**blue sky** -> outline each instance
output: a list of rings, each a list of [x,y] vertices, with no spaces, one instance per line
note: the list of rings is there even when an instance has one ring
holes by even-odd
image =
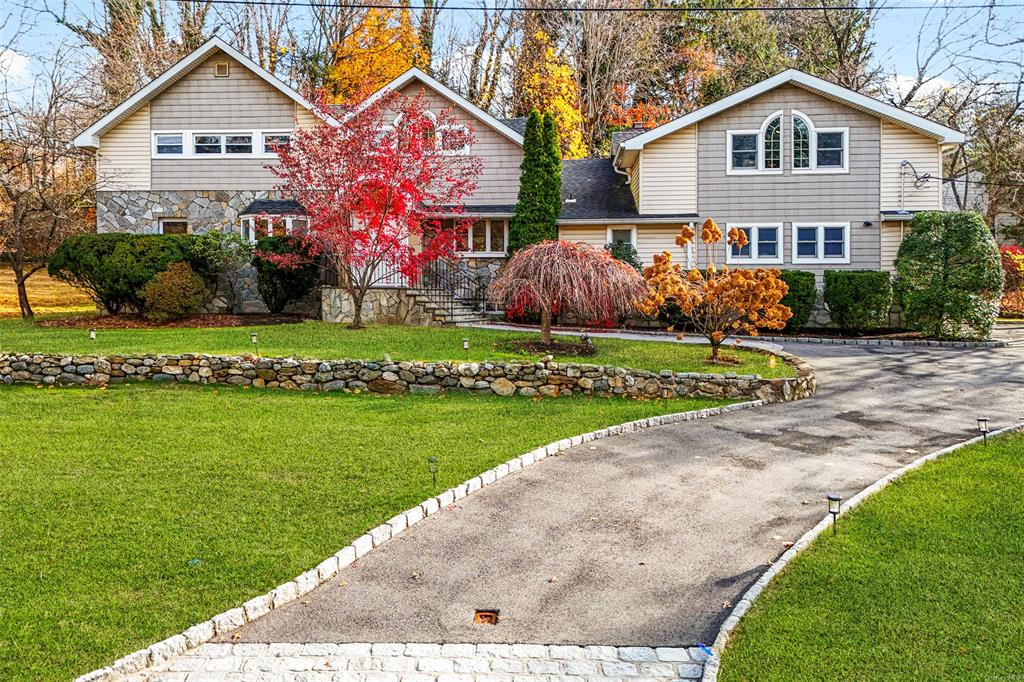
[[[942,16],[942,8],[953,8],[965,4],[975,4],[979,0],[948,0],[944,2],[934,2],[930,0],[889,0],[889,5],[914,6],[913,10],[889,9],[881,13],[874,29],[875,59],[886,74],[908,76],[916,72],[917,56],[917,33],[922,24],[926,26],[926,35],[934,33]],[[29,79],[38,61],[47,57],[55,45],[64,40],[73,41],[74,37],[45,12],[29,12],[29,16],[34,16],[35,26],[18,41],[20,55],[0,54],[0,71],[15,83]],[[952,32],[947,29],[946,34],[976,35],[984,29],[984,10],[953,9],[950,20],[966,19],[968,23]],[[1017,7],[1005,7],[994,11],[1000,20],[1016,22],[1016,36],[1024,36],[1024,9]],[[92,15],[92,0],[66,0],[69,15]],[[10,12],[18,12],[14,0],[0,0],[0,21]],[[59,11],[63,0],[36,0],[38,8],[48,4]],[[10,35],[15,21],[0,31],[0,42]],[[471,21],[469,12],[457,12],[459,23]],[[451,6],[467,5],[469,0],[451,0]],[[1013,54],[1020,60],[1022,47],[1018,46]],[[1006,5],[1024,0],[999,0]]]

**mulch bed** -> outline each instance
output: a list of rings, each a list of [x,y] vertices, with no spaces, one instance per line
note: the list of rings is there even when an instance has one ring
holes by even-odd
[[[293,324],[300,323],[307,319],[301,315],[281,314],[206,314],[191,316],[184,319],[159,323],[149,320],[137,314],[95,316],[85,316],[40,320],[37,325],[44,327],[95,329],[199,328],[213,328]]]
[[[566,342],[554,340],[547,344],[539,341],[513,341],[500,345],[502,349],[534,355],[543,355],[548,354],[561,356],[582,357],[588,357],[596,354],[596,348],[591,344],[586,344],[579,342]]]

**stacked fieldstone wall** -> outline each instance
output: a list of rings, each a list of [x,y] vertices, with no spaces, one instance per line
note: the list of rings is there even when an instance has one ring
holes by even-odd
[[[138,381],[244,385],[258,387],[385,394],[463,392],[512,396],[568,396],[579,395],[653,397],[699,397],[790,401],[813,395],[815,380],[811,367],[794,356],[778,354],[796,369],[796,377],[768,379],[753,375],[656,372],[580,363],[400,362],[353,360],[326,361],[252,357],[193,355],[78,356],[45,354],[0,354],[0,383],[24,383],[62,386],[93,385]]]

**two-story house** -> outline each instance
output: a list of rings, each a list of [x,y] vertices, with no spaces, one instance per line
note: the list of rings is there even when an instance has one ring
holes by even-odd
[[[655,129],[624,131],[613,136],[611,158],[563,161],[563,207],[559,220],[559,237],[603,246],[612,241],[631,241],[646,264],[664,250],[686,264],[723,263],[823,271],[830,268],[890,269],[907,222],[917,210],[941,210],[942,156],[965,140],[959,132],[804,73],[789,70]],[[275,190],[272,145],[286,140],[295,130],[318,123],[309,101],[223,41],[213,38],[90,126],[75,142],[97,153],[97,230],[149,233],[232,231],[251,237],[260,215],[280,215],[291,228],[305,221],[303,208]],[[479,156],[484,163],[477,190],[465,201],[465,214],[476,219],[461,240],[459,256],[470,271],[492,272],[506,255],[508,226],[517,196],[524,120],[495,118],[423,72],[413,68],[385,87],[409,94],[424,92],[433,110],[452,109],[460,124],[472,127],[475,143],[462,152]],[[698,225],[711,216],[723,227],[743,227],[751,241],[741,252],[720,246],[709,254],[701,243],[685,252],[673,243],[682,224]],[[243,273],[226,307],[253,312],[261,307],[250,276]],[[387,286],[402,289],[398,279]]]

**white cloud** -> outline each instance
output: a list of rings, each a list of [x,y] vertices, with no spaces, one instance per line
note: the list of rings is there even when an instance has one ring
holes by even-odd
[[[11,49],[0,50],[0,69],[8,91],[15,92],[27,90],[32,86],[35,73],[31,60],[24,55]]]
[[[888,92],[892,93],[897,96],[893,99],[900,99],[912,89],[916,82],[916,77],[907,75],[898,74],[887,79],[883,88]],[[923,84],[917,93],[917,99],[926,99],[948,89],[955,88],[957,83],[941,78],[934,78]]]

